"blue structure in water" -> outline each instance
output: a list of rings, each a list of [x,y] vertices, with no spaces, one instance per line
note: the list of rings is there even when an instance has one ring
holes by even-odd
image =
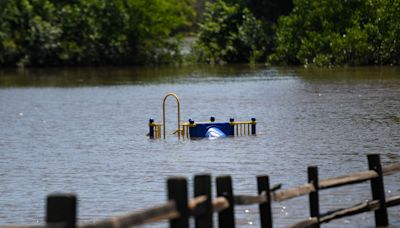
[[[256,135],[256,119],[252,117],[251,121],[243,122],[235,122],[233,118],[230,119],[229,122],[214,122],[216,118],[211,117],[209,122],[196,122],[190,118],[188,122],[179,124],[181,129],[175,131],[175,133],[179,133],[183,138],[218,138],[230,136]],[[161,137],[161,124],[156,124],[153,119],[150,119],[149,124],[149,134],[150,138],[157,138]]]
[[[180,113],[180,104],[179,99],[177,95],[173,93],[170,93],[165,96],[163,103],[163,123],[157,123],[152,119],[149,120],[149,132],[148,134],[150,138],[161,138],[162,132],[164,140],[166,137],[166,125],[165,121],[166,117],[165,107],[166,99],[171,96],[175,98],[177,102],[178,129],[174,131],[174,134],[177,134],[178,137],[187,138],[216,138],[229,136],[256,135],[256,119],[252,117],[251,121],[241,122],[235,122],[233,118],[230,119],[229,122],[215,122],[215,118],[213,117],[210,118],[210,122],[196,122],[190,118],[188,122],[183,123],[181,122]]]
[[[191,138],[194,137],[194,138],[203,137],[220,137],[233,136],[234,134],[234,125],[233,125],[228,122],[224,122],[220,123],[212,122],[216,119],[212,117],[210,119],[211,121],[207,123],[195,123],[193,120],[189,119],[189,134]]]
[[[251,122],[235,122],[233,118],[228,122],[214,122],[215,118],[211,116],[210,121],[211,122],[195,123],[193,120],[189,119],[189,134],[190,138],[209,137],[215,138],[216,137],[220,137],[244,135],[256,135],[256,121],[253,117]],[[236,128],[236,134],[234,133]]]

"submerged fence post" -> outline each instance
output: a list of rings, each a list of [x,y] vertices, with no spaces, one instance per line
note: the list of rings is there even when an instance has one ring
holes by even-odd
[[[318,191],[319,187],[318,170],[318,166],[309,166],[308,169],[308,182],[314,185],[315,191],[310,193],[309,196],[310,216],[311,217],[316,217],[317,219],[317,223],[312,227],[316,227],[319,228],[320,226],[319,219],[320,215],[319,206],[319,195]]]
[[[230,126],[230,132],[232,136],[238,136],[237,135],[237,134],[235,135],[235,129],[237,133],[237,131],[237,126],[235,126],[234,118],[230,118],[229,120]]]
[[[222,211],[218,213],[218,221],[219,227],[228,228],[233,228],[235,227],[234,206],[234,201],[232,185],[232,180],[230,176],[220,176],[216,178],[217,196],[220,197],[224,197],[228,200],[229,204],[229,207]]]
[[[77,218],[77,200],[75,194],[52,194],[47,197],[46,216],[46,220],[47,226],[56,226],[62,228],[75,228],[77,221],[76,216]]]
[[[259,205],[259,210],[261,223],[261,227],[264,228],[272,228],[273,226],[272,218],[271,203],[270,186],[269,182],[269,178],[266,174],[266,176],[257,176],[258,194],[264,193],[266,196],[267,202],[264,203]]]
[[[251,133],[252,135],[256,135],[256,118],[252,118],[251,121]]]
[[[198,228],[209,228],[213,227],[213,209],[212,204],[211,183],[211,176],[208,174],[205,174],[201,175],[196,175],[194,179],[194,195],[195,197],[204,195],[208,197],[205,203],[205,209],[204,213],[195,216],[195,227]]]
[[[154,121],[153,119],[149,119],[149,136],[152,140],[154,137]]]
[[[387,209],[385,205],[386,202],[385,197],[385,193],[383,179],[382,168],[379,154],[370,154],[368,155],[367,155],[369,167],[370,170],[374,170],[378,175],[378,177],[376,178],[371,179],[371,188],[372,192],[373,200],[379,200],[380,209],[374,211],[375,215],[375,222],[376,226],[388,226],[389,222],[388,223],[388,218]]]
[[[189,226],[189,217],[188,200],[187,181],[185,178],[181,177],[175,177],[173,178],[169,178],[167,181],[168,195],[168,199],[170,200],[174,200],[176,204],[177,211],[178,211],[180,215],[179,218],[174,219],[170,220],[170,227],[173,228],[188,228]]]

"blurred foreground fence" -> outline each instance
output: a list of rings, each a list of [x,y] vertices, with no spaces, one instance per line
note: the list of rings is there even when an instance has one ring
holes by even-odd
[[[77,224],[77,197],[72,194],[56,194],[47,196],[47,208],[46,221],[44,225],[24,226],[13,225],[4,227],[36,228],[41,227],[68,228],[106,228],[129,227],[169,220],[170,227],[180,227],[184,228],[190,226],[189,219],[194,218],[195,227],[201,228],[217,226],[223,228],[235,227],[235,221],[234,206],[258,204],[261,227],[273,227],[271,204],[274,201],[284,201],[298,196],[309,195],[310,217],[289,227],[318,227],[323,223],[344,217],[374,210],[375,226],[387,226],[389,223],[388,219],[387,208],[400,205],[400,196],[385,198],[383,177],[400,171],[400,163],[382,167],[378,154],[367,155],[368,161],[368,170],[318,181],[318,169],[315,165],[308,167],[308,183],[288,189],[280,189],[280,185],[270,188],[268,176],[257,176],[258,192],[254,195],[235,195],[233,191],[232,180],[230,176],[220,176],[216,178],[216,189],[217,197],[213,198],[211,192],[211,175],[195,175],[194,180],[194,199],[188,199],[187,179],[180,177],[167,179],[168,202],[163,204],[142,210],[88,224]],[[319,191],[330,188],[370,181],[372,199],[347,208],[343,208],[321,213],[319,209]],[[218,213],[218,221],[216,225],[213,220],[213,213]]]

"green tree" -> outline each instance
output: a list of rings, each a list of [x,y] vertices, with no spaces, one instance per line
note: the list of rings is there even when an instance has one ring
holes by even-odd
[[[189,26],[194,14],[192,0],[74,0],[70,1],[38,0],[1,0],[0,5],[0,65],[42,65],[133,64],[160,63],[174,61],[179,57],[178,44],[176,40],[180,32]]]
[[[24,64],[31,61],[39,62],[43,62],[52,58],[52,54],[57,48],[58,44],[58,40],[61,34],[60,30],[54,23],[54,17],[53,17],[55,9],[53,4],[44,0],[40,1],[31,2],[27,0],[23,0],[19,1],[1,1],[0,12],[0,32],[0,62],[6,65],[18,63],[20,64]]]
[[[213,3],[207,3],[203,21],[200,25],[200,31],[199,36],[194,48],[194,52],[198,61],[212,63],[239,62],[249,62],[264,61],[267,52],[270,48],[272,44],[271,32],[272,28],[264,23],[260,20],[256,19],[249,9],[239,4],[229,4],[222,0],[218,0]]]
[[[400,12],[399,1],[387,0],[349,0],[345,1],[325,0],[294,0],[294,10],[287,16],[280,17],[277,32],[277,37],[276,52],[269,57],[270,63],[299,64],[312,64],[320,66],[333,65],[339,65],[392,64],[398,64],[399,52],[400,48],[399,44],[400,30],[398,24]]]

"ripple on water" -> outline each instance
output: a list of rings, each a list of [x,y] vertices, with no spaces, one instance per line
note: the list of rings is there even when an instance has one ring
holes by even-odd
[[[163,71],[164,77],[151,78],[153,70],[145,71],[133,71],[131,76],[115,75],[115,81],[103,78],[105,72],[99,72],[98,78],[91,73],[93,80],[98,79],[101,84],[76,85],[68,83],[73,76],[66,76],[52,88],[43,84],[37,88],[32,87],[0,88],[0,172],[0,205],[8,210],[0,210],[0,223],[43,223],[45,196],[53,192],[76,192],[79,197],[79,219],[88,222],[133,210],[137,210],[166,201],[166,178],[177,175],[188,177],[190,195],[192,195],[193,175],[200,173],[209,173],[214,176],[232,174],[235,194],[256,194],[256,175],[269,174],[271,185],[282,183],[284,189],[307,182],[306,169],[308,165],[318,165],[321,179],[368,169],[365,154],[380,152],[384,164],[399,162],[400,131],[399,116],[400,78],[391,76],[377,80],[371,75],[376,69],[364,77],[354,76],[352,72],[338,71],[333,75],[329,72],[305,72],[296,68],[284,69],[249,68],[241,67],[233,70],[176,71],[176,75]],[[226,121],[232,117],[238,120],[249,120],[253,117],[257,118],[257,136],[230,138],[219,140],[192,140],[180,141],[169,135],[167,141],[146,139],[148,118],[155,118],[157,122],[162,119],[161,104],[164,94],[174,91],[181,97],[182,119],[206,120],[213,115],[220,121]],[[368,183],[321,192],[321,207],[324,211],[351,205],[369,198]],[[307,217],[308,197],[300,197],[287,201],[273,204],[274,220],[279,227],[288,225]],[[258,209],[254,206],[243,206],[236,209],[238,224],[242,227],[259,227]],[[373,218],[369,213],[332,222],[328,227],[348,227],[373,225]],[[386,178],[387,195],[399,194],[398,174]],[[176,124],[175,115],[176,106],[170,101],[166,116],[170,123]],[[399,225],[400,215],[397,209],[389,209],[390,221]],[[150,79],[134,76],[139,72]],[[46,76],[40,76],[42,84],[47,81]],[[168,125],[168,132],[173,131],[174,126]],[[164,227],[159,224],[153,227]]]

